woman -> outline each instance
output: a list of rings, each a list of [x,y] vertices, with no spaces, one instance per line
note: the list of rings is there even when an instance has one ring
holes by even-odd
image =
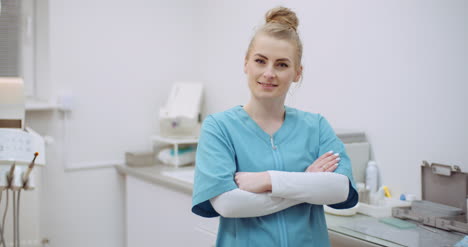
[[[323,208],[326,204],[336,209],[353,207],[358,199],[352,176],[350,160],[345,151],[343,143],[338,139],[326,119],[320,115],[301,111],[283,105],[290,85],[298,82],[302,74],[301,58],[302,54],[302,44],[296,31],[298,23],[295,13],[286,8],[280,7],[270,10],[266,15],[266,24],[259,29],[253,37],[246,53],[244,71],[247,76],[251,97],[249,102],[243,106],[238,106],[223,112],[210,115],[204,121],[197,150],[192,212],[204,217],[221,216],[216,246],[330,246]]]

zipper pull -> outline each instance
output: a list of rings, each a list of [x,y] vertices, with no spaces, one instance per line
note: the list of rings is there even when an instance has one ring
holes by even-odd
[[[276,146],[274,144],[273,138],[274,137],[270,136],[270,140],[273,150],[276,150]]]

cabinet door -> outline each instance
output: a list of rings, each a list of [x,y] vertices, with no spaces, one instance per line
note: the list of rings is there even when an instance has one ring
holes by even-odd
[[[195,215],[191,212],[191,195],[170,188],[162,185],[157,185],[145,182],[139,179],[127,176],[126,189],[126,197],[127,206],[126,210],[127,238],[127,247],[181,246],[199,246],[201,247],[214,246],[216,238],[216,233],[209,228],[203,226],[207,224],[212,225],[217,223],[218,218],[205,219]]]

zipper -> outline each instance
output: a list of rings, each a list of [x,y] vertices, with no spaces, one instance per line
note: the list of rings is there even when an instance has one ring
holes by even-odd
[[[276,150],[276,146],[274,145],[273,136],[270,136],[270,140],[271,144],[273,150]]]
[[[285,212],[281,211],[277,213],[278,218],[280,235],[280,239],[281,245],[285,247],[288,246],[287,233],[285,223],[285,218],[284,213]],[[284,170],[284,168],[283,164],[281,164],[277,147],[274,143],[274,141],[273,136],[270,136],[270,142],[273,150],[273,154],[276,167],[279,170]]]
[[[285,216],[283,211],[280,211],[279,214],[280,221],[279,221],[282,238],[282,246],[287,247],[288,245],[288,241],[286,228],[285,223]]]

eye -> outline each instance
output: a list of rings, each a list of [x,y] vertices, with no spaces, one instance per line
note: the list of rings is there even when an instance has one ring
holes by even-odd
[[[265,64],[265,61],[262,59],[258,58],[254,60],[255,62],[261,64]]]
[[[278,66],[282,68],[287,68],[290,66],[286,63],[279,63]]]

